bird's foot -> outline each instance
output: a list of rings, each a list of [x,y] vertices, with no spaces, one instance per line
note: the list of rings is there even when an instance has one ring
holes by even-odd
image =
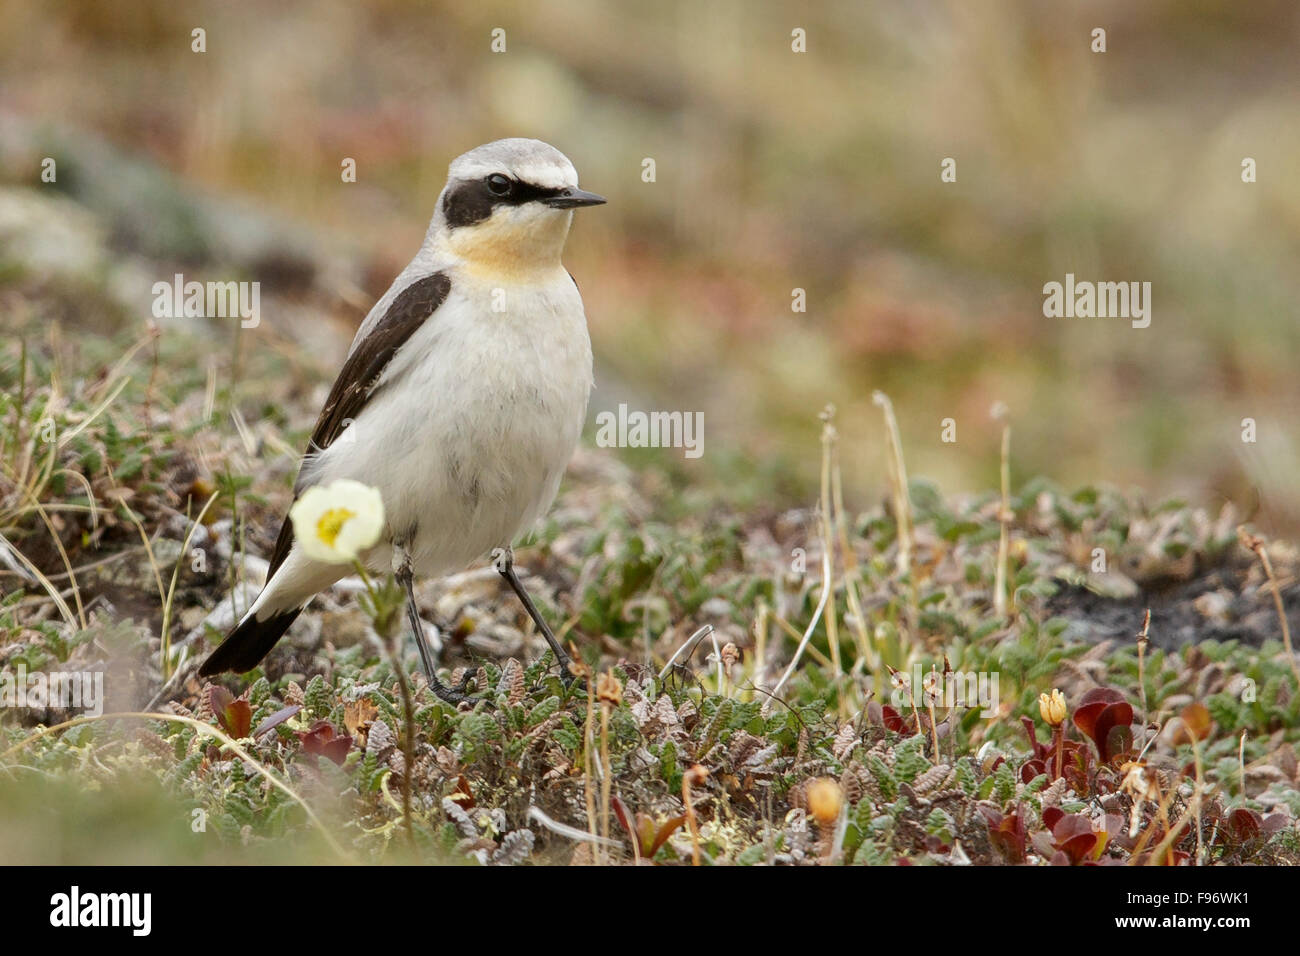
[[[534,694],[545,689],[547,677],[556,676],[561,683],[566,697],[572,692],[573,688],[578,681],[578,676],[571,668],[571,659],[566,655],[559,663],[559,674],[554,673],[555,662],[551,663],[543,673],[537,683],[532,686],[529,692]]]
[[[455,685],[447,685],[435,676],[429,676],[428,688],[441,700],[454,706],[458,706],[463,703],[476,704],[483,703],[490,707],[494,705],[486,697],[470,695],[467,690],[477,676],[479,668],[475,667],[467,671]]]

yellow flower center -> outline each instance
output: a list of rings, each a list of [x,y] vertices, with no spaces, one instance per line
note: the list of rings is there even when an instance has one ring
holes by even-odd
[[[344,524],[357,515],[354,511],[340,507],[330,509],[323,513],[316,523],[316,532],[319,539],[331,548],[335,547],[336,540]]]

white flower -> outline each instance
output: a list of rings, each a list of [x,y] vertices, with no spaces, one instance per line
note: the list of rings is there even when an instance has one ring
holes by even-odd
[[[314,486],[305,491],[289,510],[295,536],[307,557],[317,561],[336,564],[353,562],[361,552],[377,543],[384,526],[384,509],[381,495],[377,489],[349,479],[339,479],[326,486]]]

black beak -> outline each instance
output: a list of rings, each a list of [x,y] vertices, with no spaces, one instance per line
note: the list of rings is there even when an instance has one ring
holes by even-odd
[[[564,209],[598,205],[606,203],[606,199],[594,193],[575,188],[567,188],[555,195],[541,200],[547,205],[553,208]]]

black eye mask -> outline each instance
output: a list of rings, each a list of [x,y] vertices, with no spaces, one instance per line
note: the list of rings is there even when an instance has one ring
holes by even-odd
[[[486,178],[459,182],[447,192],[443,204],[444,214],[449,228],[455,228],[472,224],[486,220],[497,206],[518,206],[530,202],[561,198],[570,191],[562,187],[550,188],[512,179],[508,191],[502,194],[494,193]]]

